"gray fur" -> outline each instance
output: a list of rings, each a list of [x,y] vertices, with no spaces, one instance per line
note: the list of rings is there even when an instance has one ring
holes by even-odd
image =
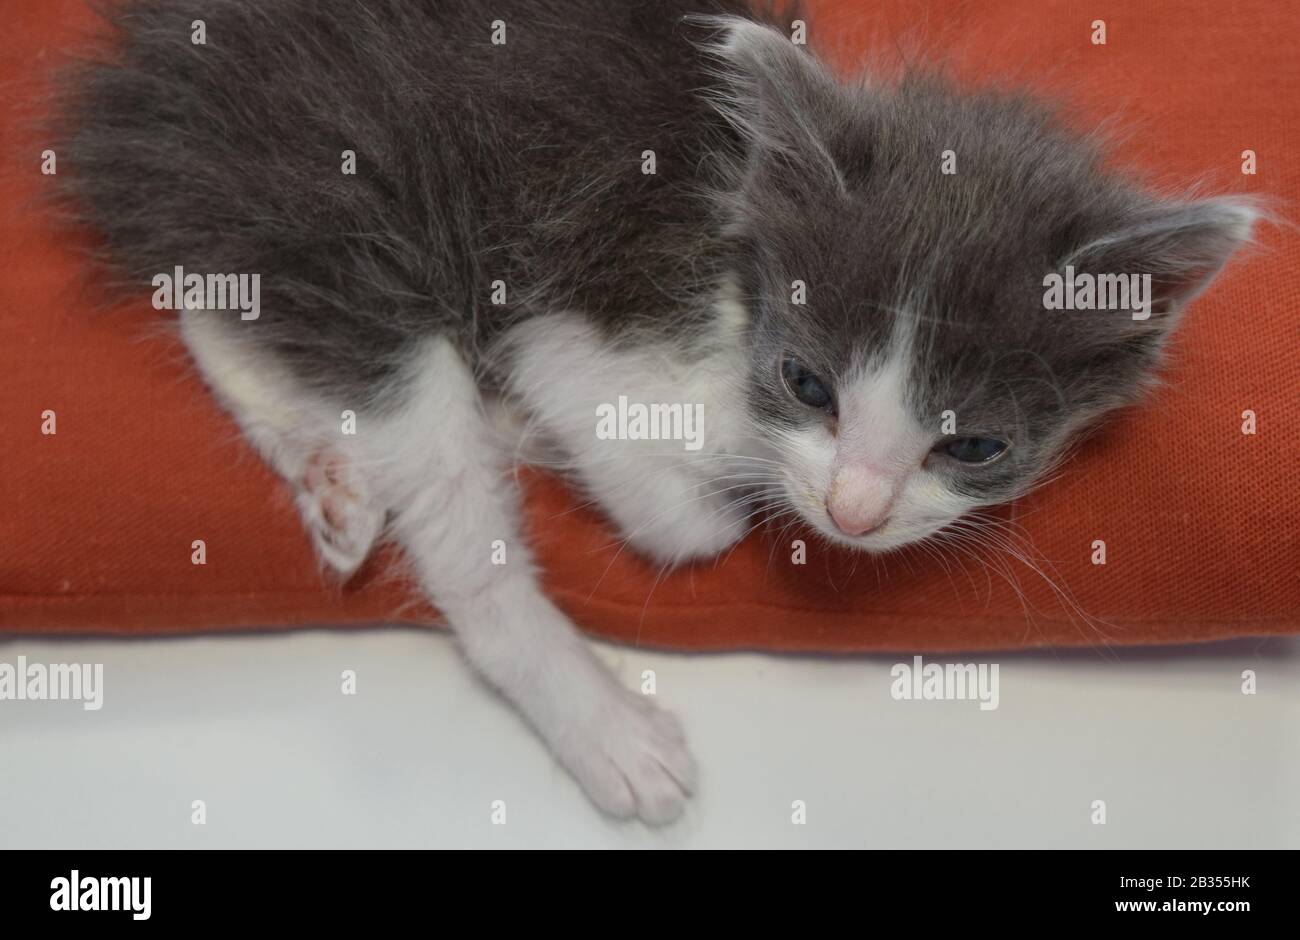
[[[953,485],[992,499],[1009,496],[1038,476],[1080,424],[1135,397],[1157,362],[1177,308],[1209,280],[1249,231],[1250,208],[1237,200],[1167,203],[1103,171],[1096,147],[1059,127],[1043,107],[1013,95],[961,92],[923,75],[880,89],[840,83],[778,31],[758,26],[739,0],[366,0],[133,0],[115,11],[119,50],[74,77],[67,115],[68,196],[99,233],[120,285],[144,293],[151,275],[179,265],[197,272],[262,273],[262,319],[242,325],[313,387],[352,397],[385,393],[408,356],[432,333],[451,334],[491,383],[481,351],[518,318],[559,310],[575,310],[599,323],[612,342],[667,341],[684,348],[712,315],[712,294],[723,276],[736,277],[752,316],[750,397],[757,420],[782,428],[820,419],[789,398],[775,363],[790,350],[832,382],[882,351],[900,316],[918,319],[912,408],[938,431],[940,411],[957,409],[964,433],[1000,432],[1016,443],[1007,459]],[[1164,302],[1144,324],[1121,312],[1044,311],[1041,278],[1068,261],[1099,273],[1155,273]],[[789,305],[793,279],[807,282],[808,306]],[[194,18],[207,22],[207,46],[189,42]],[[339,173],[344,149],[357,152],[357,176]],[[490,44],[490,23],[507,22],[507,44]],[[488,302],[496,279],[507,282],[508,304]],[[957,175],[939,173],[944,150],[957,153]],[[641,173],[643,150],[656,151],[657,174]]]

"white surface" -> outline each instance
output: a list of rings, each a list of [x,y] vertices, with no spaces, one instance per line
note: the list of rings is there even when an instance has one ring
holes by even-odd
[[[702,769],[702,788],[682,822],[658,831],[601,818],[517,719],[461,667],[447,635],[411,629],[140,641],[0,640],[0,661],[104,663],[104,708],[95,713],[74,702],[0,702],[0,847],[483,847],[487,846],[1194,847],[1300,847],[1300,641],[1276,639],[1167,650],[936,657],[937,662],[999,662],[1001,707],[982,713],[975,702],[893,701],[889,666],[909,657],[783,658],[749,655],[668,655],[603,647],[626,683],[639,685],[642,669],[656,670],[659,700],[682,715]],[[342,695],[340,674],[347,668],[358,672],[358,695]],[[1258,695],[1241,694],[1243,669],[1257,670]],[[191,824],[191,801],[206,800],[207,825]],[[507,824],[491,824],[491,802],[506,800]],[[1091,802],[1106,800],[1107,824],[1091,824]],[[807,803],[807,824],[791,824],[793,800]]]

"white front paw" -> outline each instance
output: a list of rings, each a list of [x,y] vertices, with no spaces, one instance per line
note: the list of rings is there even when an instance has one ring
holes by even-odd
[[[714,557],[732,545],[748,531],[748,518],[744,505],[716,494],[670,513],[659,513],[644,521],[622,525],[628,540],[637,550],[662,564],[680,564]]]
[[[611,682],[599,708],[557,748],[559,758],[597,806],[615,817],[639,816],[647,824],[660,825],[677,819],[695,785],[695,765],[677,718],[644,698]]]

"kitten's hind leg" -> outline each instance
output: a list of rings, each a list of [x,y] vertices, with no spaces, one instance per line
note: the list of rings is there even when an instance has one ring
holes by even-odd
[[[470,663],[515,705],[592,798],[604,810],[616,816],[638,815],[649,823],[664,823],[678,816],[693,784],[694,766],[677,721],[645,698],[624,688],[597,659],[566,618],[542,592],[519,528],[516,491],[470,370],[450,344],[440,340],[423,352],[403,394],[404,408],[384,422],[373,440],[375,481],[393,514],[393,533],[406,550],[423,587],[450,622]]]
[[[187,310],[180,315],[181,333],[206,381],[263,458],[295,489],[295,500],[319,558],[344,580],[359,568],[380,536],[386,515],[358,464],[358,447],[341,434],[337,411],[317,397],[303,391],[272,359],[241,338],[239,323],[224,322],[222,312]]]

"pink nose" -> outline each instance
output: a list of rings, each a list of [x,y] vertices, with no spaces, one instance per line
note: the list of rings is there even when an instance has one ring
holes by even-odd
[[[827,501],[827,510],[837,528],[846,535],[857,536],[869,533],[884,523],[891,511],[894,497],[894,485],[888,478],[856,465],[845,465],[836,472]]]

